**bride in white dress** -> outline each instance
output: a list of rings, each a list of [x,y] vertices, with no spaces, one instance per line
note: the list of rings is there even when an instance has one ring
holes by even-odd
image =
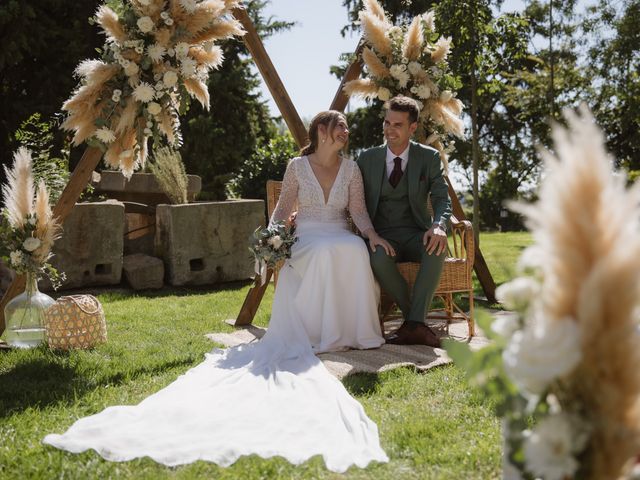
[[[259,342],[209,353],[204,361],[181,376],[173,383],[134,406],[110,407],[95,415],[79,419],[63,434],[46,435],[44,443],[75,453],[94,448],[106,460],[121,461],[147,456],[162,464],[173,466],[205,459],[226,467],[244,455],[256,454],[264,458],[280,456],[297,465],[316,455],[322,456],[328,469],[342,473],[352,465],[364,467],[372,461],[387,462],[388,458],[380,445],[377,427],[367,416],[361,406],[325,368],[314,353],[352,348],[377,348],[384,342],[379,327],[375,284],[364,241],[349,230],[346,218],[347,211],[372,248],[384,248],[393,255],[391,247],[375,233],[365,207],[361,173],[355,163],[340,156],[349,136],[346,120],[340,112],[321,112],[313,119],[309,131],[310,144],[302,152],[303,156],[292,160],[285,173],[282,194],[270,222],[287,219],[297,203],[296,232],[299,238],[292,250],[292,256],[281,269],[268,330]]]

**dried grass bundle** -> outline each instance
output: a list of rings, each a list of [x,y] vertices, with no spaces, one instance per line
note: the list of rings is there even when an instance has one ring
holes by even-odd
[[[422,21],[420,16],[414,18],[406,34],[402,49],[404,57],[411,61],[418,59],[422,51],[424,40],[422,29]]]
[[[387,57],[391,56],[392,50],[391,41],[387,34],[387,30],[391,29],[391,26],[386,19],[382,19],[369,11],[365,10],[360,12],[359,17],[365,38],[373,47],[378,53]]]
[[[210,99],[208,89],[206,84],[196,78],[191,78],[184,81],[184,85],[188,93],[196,97],[196,99],[200,102],[202,106],[208,110],[210,106]]]
[[[366,65],[370,74],[375,77],[380,78],[386,78],[390,76],[390,72],[386,65],[380,59],[370,47],[365,47],[362,52],[362,58]]]
[[[120,44],[124,44],[129,38],[119,21],[117,14],[110,8],[106,5],[102,4],[96,12],[96,19],[107,37],[107,42],[114,42]]]
[[[179,153],[169,148],[164,147],[155,150],[154,162],[149,164],[149,169],[154,175],[158,183],[173,204],[181,204],[188,203],[188,180],[182,160]]]
[[[219,20],[213,22],[206,28],[192,38],[192,43],[199,43],[218,40],[225,39],[235,36],[239,36],[244,35],[245,32],[240,23],[235,18],[223,21]]]
[[[176,140],[175,134],[173,128],[173,123],[170,114],[163,110],[159,116],[158,126],[161,131],[166,137],[170,144],[175,144]]]
[[[343,88],[346,94],[350,96],[358,96],[364,98],[371,98],[375,97],[378,91],[377,85],[370,79],[356,79],[346,83]]]
[[[119,135],[129,128],[134,122],[138,114],[139,108],[139,104],[132,98],[128,98],[124,107],[121,112],[115,127],[115,133]]]
[[[22,147],[15,152],[13,165],[10,169],[4,166],[5,175],[7,179],[7,183],[2,186],[2,191],[4,204],[7,211],[9,223],[12,227],[17,229],[23,227],[25,220],[28,215],[33,213],[33,204],[34,188],[32,172],[32,162],[31,153],[26,148]]]
[[[638,346],[638,308],[640,291],[640,183],[626,190],[624,176],[613,172],[613,159],[605,152],[604,138],[585,107],[580,115],[567,113],[569,130],[554,128],[556,155],[543,151],[547,174],[540,191],[540,200],[533,206],[515,206],[525,214],[541,253],[541,265],[544,277],[542,294],[545,312],[550,319],[573,318],[582,330],[582,361],[568,383],[568,393],[587,415],[592,428],[590,442],[585,457],[590,479],[620,478],[626,463],[640,451],[640,352]]]
[[[172,31],[168,28],[161,28],[156,31],[154,35],[156,43],[168,49],[171,43]]]

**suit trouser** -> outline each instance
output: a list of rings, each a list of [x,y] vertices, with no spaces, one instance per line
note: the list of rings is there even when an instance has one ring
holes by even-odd
[[[392,297],[399,307],[406,321],[424,323],[426,312],[431,303],[440,278],[444,263],[445,255],[428,254],[423,243],[424,231],[412,228],[381,230],[377,233],[392,245],[396,253],[395,257],[389,256],[382,247],[378,246],[375,252],[369,250],[372,269],[381,287]],[[420,262],[420,267],[414,285],[413,292],[409,292],[408,285],[400,273],[396,264],[398,262]]]

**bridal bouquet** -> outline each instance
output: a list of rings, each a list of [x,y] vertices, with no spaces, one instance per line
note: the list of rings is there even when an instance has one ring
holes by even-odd
[[[14,154],[14,164],[11,169],[5,168],[7,183],[2,188],[4,208],[2,212],[0,236],[3,260],[13,269],[20,274],[30,273],[37,277],[39,273],[46,273],[55,289],[64,281],[64,274],[59,273],[49,262],[54,241],[60,236],[61,226],[53,216],[49,201],[49,193],[42,180],[36,190],[34,186],[31,154],[27,149],[21,148]]]
[[[463,107],[462,102],[456,98],[455,90],[460,87],[459,81],[450,71],[447,61],[452,39],[440,36],[435,30],[435,14],[431,11],[417,17],[408,25],[394,26],[377,0],[365,0],[363,10],[358,14],[367,46],[362,51],[362,58],[369,78],[347,82],[344,89],[347,94],[385,101],[398,94],[414,98],[420,107],[419,125],[417,135],[421,142],[434,147],[440,152],[443,165],[447,167],[447,157],[454,149],[455,142],[445,140],[448,134],[464,139],[464,124],[460,117]]]
[[[264,285],[267,269],[273,269],[277,263],[291,257],[291,249],[293,245],[297,240],[295,233],[295,224],[288,225],[284,222],[276,222],[265,228],[260,227],[255,230],[252,238],[253,242],[249,249],[253,254],[255,259],[255,273],[260,276]]]
[[[93,20],[100,25],[106,36],[101,60],[84,60],[75,70],[82,83],[62,108],[69,113],[62,128],[75,131],[74,142],[77,146],[84,141],[103,150],[105,160],[109,166],[120,169],[127,178],[147,160],[147,139],[152,138],[155,145],[167,144],[178,148],[181,143],[179,115],[188,109],[189,97],[195,97],[204,107],[209,108],[209,95],[206,83],[210,70],[218,67],[223,59],[222,49],[214,44],[218,40],[245,34],[239,23],[232,17],[231,10],[241,4],[241,0],[123,0],[101,5]]]
[[[640,185],[626,190],[624,175],[612,171],[613,160],[605,153],[603,137],[586,108],[581,117],[567,113],[568,131],[555,126],[554,135],[556,156],[543,151],[546,171],[537,204],[515,207],[526,215],[536,243],[524,251],[519,263],[520,276],[499,288],[496,294],[505,307],[516,312],[491,323],[486,317],[478,319],[480,326],[493,341],[489,347],[473,352],[464,344],[450,341],[446,347],[451,357],[466,370],[472,382],[494,398],[497,412],[503,421],[505,464],[505,479],[563,480],[576,478],[595,480],[628,478],[640,448],[640,336],[638,328],[640,305]]]

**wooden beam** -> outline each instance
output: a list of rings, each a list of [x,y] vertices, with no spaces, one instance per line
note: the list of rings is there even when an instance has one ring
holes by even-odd
[[[300,148],[307,144],[307,131],[286,90],[274,66],[271,61],[251,19],[244,8],[237,8],[233,10],[233,14],[242,25],[246,32],[243,39],[275,102],[295,140]]]
[[[98,165],[102,157],[102,153],[99,149],[92,147],[88,147],[85,151],[81,159],[72,174],[56,205],[53,210],[53,215],[58,218],[61,225],[71,212],[80,195],[89,182],[92,173]],[[9,287],[0,301],[0,335],[5,330],[4,308],[9,301],[23,291],[25,287],[25,279],[23,275],[18,275]]]
[[[250,325],[253,320],[267,288],[269,286],[273,271],[272,269],[267,269],[266,278],[263,285],[259,275],[256,274],[254,286],[250,288],[244,301],[237,318],[233,324],[235,326],[243,326]]]
[[[349,97],[344,93],[343,88],[347,82],[357,79],[360,75],[362,71],[362,64],[360,60],[360,56],[365,44],[364,39],[361,39],[359,42],[355,52],[355,59],[346,70],[329,109],[333,110],[344,111],[349,100]]]
[[[475,243],[474,270],[482,287],[486,297],[490,303],[496,303],[495,291],[496,287],[495,283],[490,272],[487,264],[477,243]],[[448,176],[444,176],[448,186],[449,195],[451,199],[453,214],[460,220],[467,219],[454,189]]]

